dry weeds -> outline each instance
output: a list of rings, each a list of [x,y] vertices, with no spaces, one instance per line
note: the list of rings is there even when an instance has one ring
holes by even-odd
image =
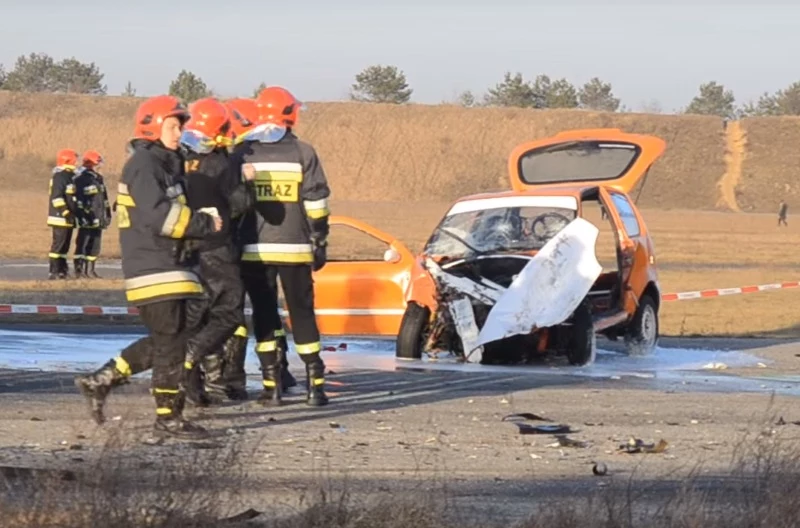
[[[115,526],[119,528],[185,526],[189,527],[244,526],[283,528],[437,528],[451,526],[473,527],[564,528],[595,526],[616,528],[644,526],[662,528],[701,526],[733,528],[796,526],[800,505],[796,498],[800,488],[800,453],[793,438],[785,438],[770,426],[758,434],[741,437],[727,472],[708,474],[701,461],[691,468],[678,468],[656,480],[635,469],[626,477],[585,479],[563,487],[555,496],[531,496],[524,509],[500,517],[495,513],[466,513],[457,506],[458,491],[447,482],[421,482],[418,492],[397,494],[362,481],[360,488],[373,491],[354,492],[347,476],[320,474],[313,489],[284,489],[252,463],[253,452],[245,452],[243,444],[234,437],[205,449],[193,449],[190,444],[168,446],[158,452],[114,431],[99,453],[83,452],[90,462],[3,468],[0,480],[6,492],[0,497],[3,525],[8,528],[49,527]],[[488,505],[498,498],[496,492],[481,496],[480,488],[472,488],[468,500],[474,505]]]

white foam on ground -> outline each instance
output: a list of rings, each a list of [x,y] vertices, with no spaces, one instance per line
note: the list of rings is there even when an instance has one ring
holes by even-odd
[[[704,367],[711,363],[723,363],[730,368],[756,365],[762,358],[744,352],[696,349],[658,348],[651,356],[633,357],[601,349],[593,366],[573,367],[562,361],[555,366],[545,365],[503,366],[458,363],[453,356],[436,360],[399,360],[394,357],[394,339],[337,338],[324,340],[323,347],[335,347],[336,351],[322,351],[325,362],[332,369],[338,371],[360,369],[386,371],[416,368],[465,372],[530,373],[595,377],[634,376],[647,378],[688,371],[705,371]],[[36,332],[17,330],[0,330],[0,367],[5,368],[51,371],[83,371],[95,369],[141,336],[141,334],[48,332]],[[251,335],[246,368],[249,373],[257,374],[259,366],[256,354],[252,349],[254,342]],[[293,349],[288,356],[292,367],[302,368],[302,362]],[[339,347],[342,343],[346,344],[346,350]]]

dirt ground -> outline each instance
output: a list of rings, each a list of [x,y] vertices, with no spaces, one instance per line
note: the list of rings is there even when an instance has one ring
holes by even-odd
[[[425,371],[368,372],[355,370],[328,374],[332,405],[316,410],[302,404],[302,391],[293,392],[284,408],[266,410],[252,401],[211,410],[190,410],[187,414],[211,430],[210,449],[237,442],[251,474],[269,475],[274,496],[290,501],[322,479],[351,483],[353,493],[367,494],[379,489],[398,490],[446,482],[451,499],[486,513],[498,509],[507,514],[525,514],[532,498],[558,497],[628,482],[679,481],[691,475],[709,478],[727,474],[736,455],[760,442],[795,442],[800,436],[800,427],[789,422],[800,420],[795,396],[773,396],[768,389],[755,392],[715,392],[713,371],[697,380],[598,379],[506,373],[473,374]],[[182,442],[170,440],[160,445],[146,445],[154,413],[147,382],[140,379],[113,394],[106,409],[110,421],[100,428],[89,421],[85,403],[73,387],[71,374],[0,370],[0,463],[4,466],[60,468],[87,472],[115,434],[127,437],[124,452],[153,458],[180,455]],[[533,413],[549,421],[522,421],[528,425],[563,424],[573,429],[565,437],[583,443],[579,447],[559,445],[558,437],[548,434],[521,434],[515,421],[503,418],[515,413]],[[796,373],[798,346],[791,344],[756,349],[749,352],[778,360],[774,368],[783,374]],[[618,449],[633,437],[648,443],[668,442],[664,452],[629,454]],[[242,493],[233,509],[260,508],[271,492],[262,489],[258,494]],[[605,464],[607,476],[592,475],[594,464]],[[724,374],[748,375],[734,370]]]

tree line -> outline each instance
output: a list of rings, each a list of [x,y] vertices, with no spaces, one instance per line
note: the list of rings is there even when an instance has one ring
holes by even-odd
[[[612,84],[595,77],[577,87],[565,78],[553,79],[543,73],[527,81],[520,72],[506,72],[503,79],[481,95],[466,91],[458,95],[453,102],[466,107],[492,106],[543,109],[582,109],[612,112],[631,112],[614,94]],[[31,53],[17,58],[13,69],[6,71],[0,63],[0,89],[12,91],[107,95],[107,86],[103,83],[104,75],[94,62],[85,63],[73,57],[57,61],[45,53]],[[773,93],[764,93],[757,100],[738,105],[733,92],[714,80],[700,85],[696,96],[679,113],[717,116],[728,119],[756,116],[800,115],[800,81]],[[413,92],[403,71],[392,65],[372,65],[355,75],[349,94],[350,100],[375,103],[404,104],[411,102]],[[203,79],[190,71],[183,69],[170,84],[167,92],[189,102],[205,97],[216,95]],[[662,109],[656,100],[643,104],[639,111],[650,113],[661,113]],[[129,81],[121,95],[136,96],[136,90]],[[253,91],[253,96],[267,85],[262,83]]]

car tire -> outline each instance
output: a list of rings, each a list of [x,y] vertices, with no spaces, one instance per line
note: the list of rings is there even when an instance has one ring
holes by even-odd
[[[396,357],[403,359],[421,359],[423,346],[422,339],[423,333],[430,318],[430,309],[410,300],[407,304],[405,312],[402,319],[396,343]]]
[[[596,355],[596,335],[593,322],[590,303],[584,301],[574,312],[567,355],[568,360],[571,365],[580,366],[590,365],[594,362]]]
[[[633,356],[642,356],[651,354],[657,346],[659,331],[659,320],[657,307],[655,302],[650,295],[645,294],[641,298],[636,312],[626,331],[625,338],[625,344],[628,355]]]

